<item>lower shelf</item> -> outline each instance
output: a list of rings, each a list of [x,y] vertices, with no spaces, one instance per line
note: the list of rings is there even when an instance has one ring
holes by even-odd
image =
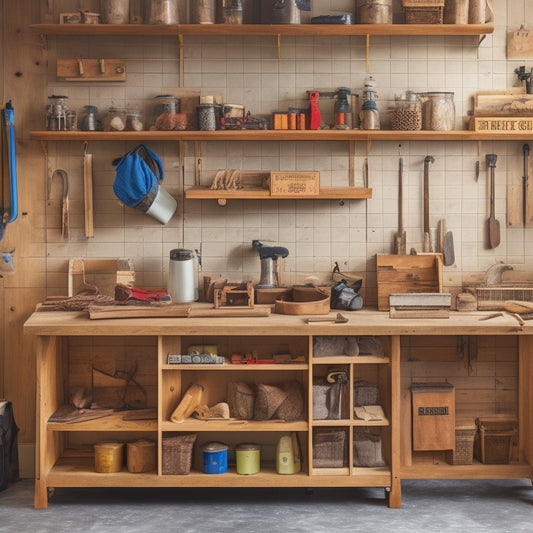
[[[95,472],[92,458],[83,457],[75,458],[69,457],[58,461],[46,476],[46,486],[51,487],[326,487],[330,486],[347,487],[388,487],[391,483],[391,474],[388,468],[378,469],[374,468],[356,469],[354,475],[335,475],[330,472],[324,472],[319,475],[309,475],[303,472],[298,474],[286,475],[277,474],[273,467],[264,467],[258,474],[250,475],[237,474],[232,468],[225,474],[207,474],[193,470],[189,475],[171,475],[159,476],[156,472],[144,473],[131,473],[124,469],[119,473],[105,474]]]
[[[450,465],[446,464],[432,465],[415,465],[407,467],[403,466],[400,472],[400,478],[405,479],[510,479],[533,478],[533,470],[530,464],[524,463],[499,464],[495,465],[483,464],[475,461],[472,465]]]

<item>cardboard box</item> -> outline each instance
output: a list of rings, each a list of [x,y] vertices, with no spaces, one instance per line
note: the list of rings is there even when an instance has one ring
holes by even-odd
[[[313,172],[271,172],[270,183],[270,192],[271,196],[318,196],[320,192],[320,172],[315,171]]]
[[[455,394],[453,385],[446,382],[438,382],[436,383],[413,383],[411,387],[412,405],[413,451],[427,451],[450,450],[455,449]]]

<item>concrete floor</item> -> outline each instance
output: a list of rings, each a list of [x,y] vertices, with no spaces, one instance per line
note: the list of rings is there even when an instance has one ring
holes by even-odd
[[[533,530],[533,488],[529,480],[478,481],[402,481],[403,509],[386,508],[383,489],[315,489],[311,492],[302,489],[57,489],[46,510],[34,510],[33,505],[33,480],[22,480],[0,493],[0,532],[35,533],[108,533],[149,533],[153,532],[206,533],[310,533],[352,531],[359,533],[434,532],[483,532],[512,533]]]

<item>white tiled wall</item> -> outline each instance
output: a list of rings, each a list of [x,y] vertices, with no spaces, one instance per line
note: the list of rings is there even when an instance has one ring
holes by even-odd
[[[66,286],[65,259],[74,256],[103,257],[128,256],[134,260],[139,285],[165,285],[169,250],[177,246],[202,250],[203,271],[218,272],[234,281],[259,278],[259,259],[250,242],[257,239],[288,247],[290,255],[284,262],[285,283],[301,282],[311,275],[326,280],[336,260],[343,269],[365,274],[366,302],[375,301],[375,253],[390,252],[398,218],[398,142],[372,142],[369,157],[371,201],[230,201],[224,208],[211,201],[183,201],[178,142],[149,143],[151,148],[162,157],[165,169],[165,188],[179,200],[179,210],[167,226],[120,204],[111,190],[115,172],[110,162],[132,146],[122,142],[93,142],[87,149],[94,154],[95,180],[95,239],[83,237],[82,145],[63,142],[49,148],[51,168],[63,168],[69,172],[72,234],[69,242],[61,241],[59,226],[59,183],[55,183],[47,209],[47,261],[49,293]],[[533,268],[532,229],[506,229],[506,183],[508,172],[522,172],[522,141],[496,142],[406,142],[400,147],[404,163],[404,214],[409,248],[423,249],[422,191],[423,161],[427,154],[436,157],[430,171],[430,221],[434,238],[438,220],[444,219],[454,236],[456,263],[445,269],[445,286],[457,289],[463,280],[483,272],[497,260],[508,261],[517,270],[527,271]],[[276,37],[185,37],[184,87],[200,87],[203,94],[222,94],[227,102],[244,104],[254,114],[263,115],[292,106],[306,106],[306,90],[347,86],[358,93],[367,75],[365,37],[282,37],[280,60]],[[455,92],[456,128],[462,128],[476,90],[503,90],[516,84],[515,68],[525,64],[529,71],[533,61],[506,59],[506,31],[533,22],[533,0],[494,0],[495,33],[485,37],[478,47],[474,37],[370,37],[369,72],[377,81],[383,124],[388,125],[387,111],[395,96],[408,89],[419,91],[445,90]],[[77,111],[90,102],[104,111],[111,103],[142,105],[149,123],[152,97],[179,88],[179,41],[173,37],[49,37],[49,94],[66,94]],[[348,185],[348,142],[214,142],[202,144],[203,184],[208,185],[218,168],[240,168],[246,170],[320,170],[322,185]],[[123,84],[65,84],[55,79],[55,57],[124,58],[127,62],[127,82]],[[502,224],[502,243],[497,249],[486,249],[487,174],[484,162],[486,153],[497,153],[496,186],[496,216]],[[313,15],[334,11],[354,11],[354,0],[313,0]],[[194,185],[194,147],[186,146],[185,186]],[[366,143],[357,146],[356,185],[362,185],[362,169]],[[56,11],[70,11],[91,3],[55,1]],[[475,181],[474,166],[478,159],[482,162],[479,182]]]

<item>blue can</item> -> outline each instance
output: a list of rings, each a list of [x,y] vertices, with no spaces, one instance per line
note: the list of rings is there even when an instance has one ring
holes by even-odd
[[[217,474],[226,473],[228,470],[228,446],[221,443],[213,442],[205,445],[203,449],[204,472],[207,474]]]

